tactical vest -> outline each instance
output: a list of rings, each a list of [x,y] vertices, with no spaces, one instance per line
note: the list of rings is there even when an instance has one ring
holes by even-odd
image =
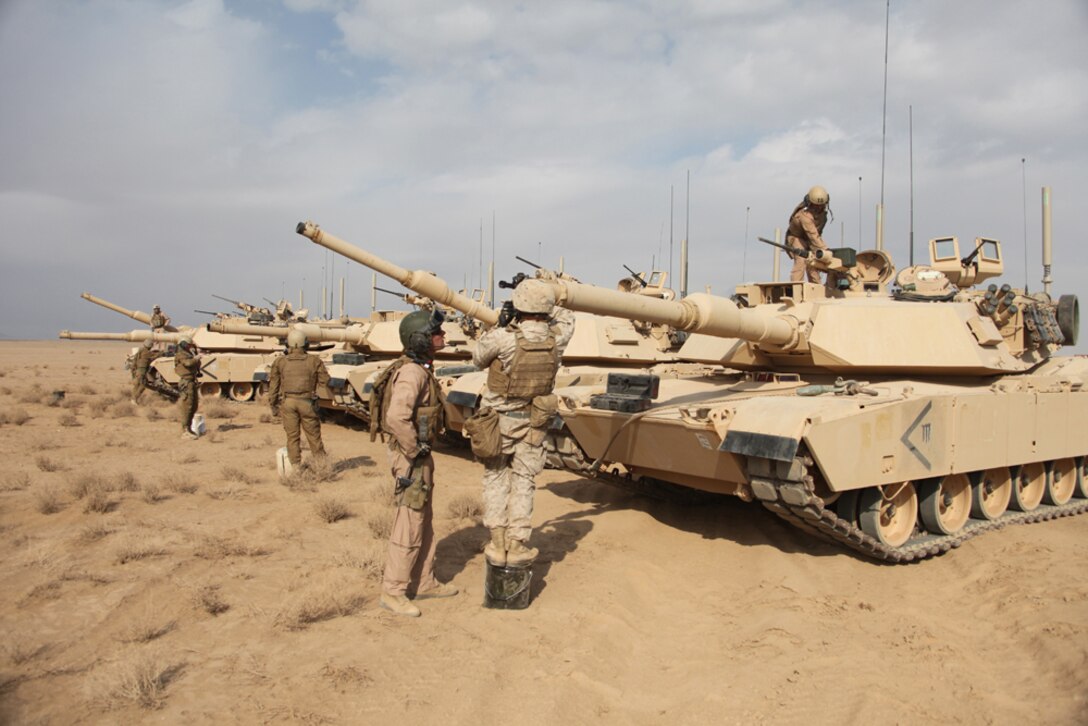
[[[515,331],[516,341],[516,348],[507,373],[503,372],[501,359],[497,358],[490,363],[488,375],[487,385],[489,392],[509,398],[530,398],[552,392],[559,363],[559,354],[554,330],[550,330],[547,339],[535,342],[527,340],[520,329]]]
[[[285,396],[311,396],[315,393],[316,381],[316,372],[308,354],[291,352],[280,361],[281,390]]]
[[[413,361],[406,356],[402,356],[380,373],[371,388],[369,403],[370,427],[370,438],[373,442],[380,433],[384,442],[384,435],[388,432],[385,426],[385,417],[391,400],[393,379],[402,366]],[[416,409],[414,420],[419,442],[433,444],[438,434],[445,429],[445,412],[441,390],[431,369],[425,367],[428,377],[430,405],[420,407]],[[395,445],[397,439],[393,438],[390,445]]]
[[[155,328],[160,328],[165,327],[166,323],[165,316],[161,314],[152,314],[150,322],[150,327]]]
[[[194,381],[198,373],[199,366],[196,364],[195,357],[191,352],[178,348],[175,354],[175,373],[183,380]]]

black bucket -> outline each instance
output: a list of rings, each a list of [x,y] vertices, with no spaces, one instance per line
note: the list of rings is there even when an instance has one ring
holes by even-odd
[[[530,587],[532,576],[531,564],[516,566],[502,566],[494,565],[485,558],[486,568],[484,591],[484,607],[494,609],[506,609],[513,610],[524,609],[528,606],[530,599]]]

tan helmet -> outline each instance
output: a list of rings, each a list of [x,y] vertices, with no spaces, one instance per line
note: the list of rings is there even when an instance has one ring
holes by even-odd
[[[288,349],[299,348],[304,348],[307,343],[307,337],[303,331],[295,329],[293,329],[287,333],[286,344]]]
[[[811,188],[806,195],[806,203],[815,205],[826,206],[829,202],[829,195],[827,191],[824,187],[818,185]]]
[[[516,286],[512,296],[513,307],[520,312],[546,314],[551,312],[555,304],[555,296],[551,286],[538,280],[532,279],[526,279]]]
[[[188,349],[192,347],[193,343],[191,337],[187,336],[182,336],[178,341],[178,346],[184,349]]]
[[[153,347],[154,341],[150,338],[146,338],[143,342],[143,347],[147,349],[151,349]]]

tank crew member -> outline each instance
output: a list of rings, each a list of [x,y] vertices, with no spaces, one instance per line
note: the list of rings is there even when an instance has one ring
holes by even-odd
[[[436,581],[433,571],[436,542],[434,535],[432,497],[434,482],[434,462],[430,448],[441,425],[443,399],[432,369],[434,354],[444,347],[441,312],[416,311],[404,317],[398,329],[405,353],[390,374],[383,397],[382,429],[390,435],[389,460],[395,483],[396,508],[389,543],[380,602],[381,607],[400,615],[419,617],[420,611],[407,595],[411,582],[416,582],[414,600],[455,596],[459,592],[453,585]]]
[[[543,441],[547,426],[556,410],[556,399],[552,393],[561,356],[574,331],[574,314],[569,310],[554,307],[554,294],[549,284],[530,278],[518,284],[512,295],[514,319],[504,327],[495,326],[481,336],[474,351],[473,364],[489,372],[481,407],[492,409],[500,414],[501,454],[484,462],[483,486],[484,524],[491,532],[491,540],[485,548],[485,554],[492,563],[499,566],[527,564],[536,558],[538,550],[529,546],[535,484],[533,479],[544,469]]]
[[[269,399],[273,416],[282,416],[282,423],[287,436],[288,458],[296,470],[301,464],[300,429],[305,432],[312,455],[316,457],[324,457],[326,453],[321,436],[320,420],[317,414],[317,388],[327,386],[329,375],[324,363],[315,355],[306,352],[308,342],[304,333],[298,330],[291,330],[287,336],[287,354],[275,360],[271,367],[269,378]]]
[[[190,429],[198,406],[196,379],[199,374],[201,366],[201,360],[189,336],[183,336],[178,343],[174,358],[175,372],[179,377],[179,408],[182,431],[181,437],[188,439],[198,439],[198,435]]]
[[[170,323],[171,319],[162,312],[159,305],[154,305],[150,322],[151,329],[155,332],[163,332]]]
[[[790,218],[786,238],[787,245],[793,248],[808,251],[829,249],[821,235],[828,220],[829,210],[829,195],[825,188],[818,186],[813,186],[793,211]],[[807,277],[809,282],[817,283],[821,282],[819,270],[810,266],[812,259],[799,256],[794,256],[790,277],[790,281],[803,281]]]
[[[141,396],[146,387],[146,378],[151,363],[157,356],[157,352],[153,350],[154,341],[148,337],[137,350],[134,356],[132,366],[133,385],[132,394],[132,403],[138,405]]]

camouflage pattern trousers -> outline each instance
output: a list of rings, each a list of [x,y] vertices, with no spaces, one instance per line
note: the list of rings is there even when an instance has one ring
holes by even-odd
[[[428,457],[421,463],[423,480],[432,486],[432,495],[421,510],[414,510],[407,506],[396,506],[388,545],[387,558],[383,576],[383,590],[389,595],[405,595],[412,581],[416,583],[413,591],[418,592],[436,588],[438,583],[434,576],[433,569],[436,547],[433,525],[433,488],[434,464],[433,457]],[[389,457],[394,483],[398,477],[409,477],[412,462],[395,447],[390,447]]]
[[[489,529],[505,526],[508,538],[525,542],[529,541],[535,488],[535,478],[544,468],[545,456],[542,444],[532,444],[534,430],[529,427],[528,419],[516,418],[500,413],[499,427],[502,438],[502,447],[500,455],[484,462],[483,487],[483,524]]]
[[[195,381],[184,379],[179,380],[179,417],[181,421],[183,431],[189,431],[198,405],[198,396]]]
[[[287,436],[287,445],[289,461],[296,467],[301,464],[300,428],[305,432],[311,452],[314,456],[326,456],[321,436],[320,421],[317,414],[314,401],[308,398],[287,397],[281,402],[280,409],[283,426]]]
[[[146,379],[148,368],[134,368],[133,378],[132,399],[138,402],[140,397],[146,388]]]

